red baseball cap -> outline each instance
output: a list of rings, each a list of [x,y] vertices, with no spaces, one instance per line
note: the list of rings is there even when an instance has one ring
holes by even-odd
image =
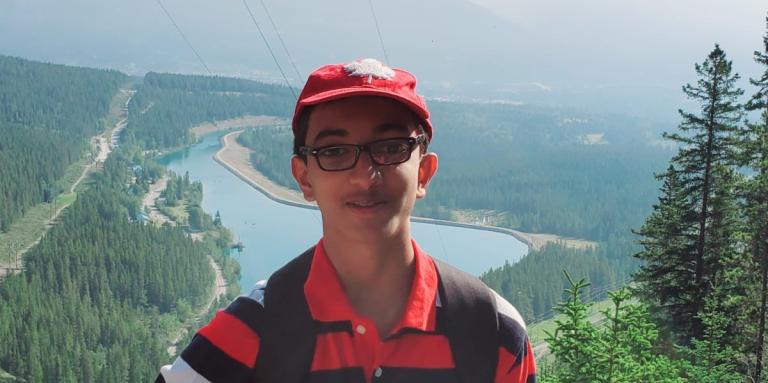
[[[293,131],[296,135],[298,120],[304,107],[344,98],[356,96],[378,96],[390,98],[402,103],[418,115],[424,122],[424,128],[431,141],[432,135],[432,127],[429,117],[429,112],[423,98],[415,92],[416,78],[410,73],[402,69],[390,68],[377,60],[368,58],[344,64],[336,64],[326,65],[317,69],[311,73],[299,97],[296,105],[292,123]]]

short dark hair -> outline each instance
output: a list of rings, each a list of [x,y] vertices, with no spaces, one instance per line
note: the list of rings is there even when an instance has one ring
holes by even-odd
[[[303,108],[300,115],[297,120],[297,125],[294,134],[293,153],[297,156],[305,160],[307,158],[299,152],[300,148],[306,145],[306,139],[309,127],[309,120],[312,112],[316,105],[311,105]],[[426,153],[429,142],[429,137],[426,133],[424,126],[425,124],[421,118],[414,112],[409,110],[415,123],[417,124],[417,129],[420,135],[424,135],[427,139],[422,146],[422,153]]]

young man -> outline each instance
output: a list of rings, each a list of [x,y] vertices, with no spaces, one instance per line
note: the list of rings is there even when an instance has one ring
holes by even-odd
[[[536,381],[533,354],[518,311],[476,279],[430,258],[411,237],[409,218],[416,200],[425,197],[428,185],[438,167],[438,155],[426,151],[434,132],[425,103],[415,92],[416,80],[409,72],[390,68],[375,60],[366,59],[349,63],[321,67],[311,74],[297,102],[293,121],[294,153],[291,164],[293,174],[306,200],[316,201],[322,214],[323,236],[317,245],[274,274],[267,283],[262,283],[247,297],[240,297],[202,329],[172,366],[162,367],[158,382],[414,382],[515,383]]]

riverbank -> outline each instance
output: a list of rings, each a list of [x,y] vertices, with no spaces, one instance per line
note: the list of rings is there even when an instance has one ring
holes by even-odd
[[[223,166],[232,173],[245,182],[269,198],[276,202],[298,207],[317,209],[316,204],[307,202],[299,192],[277,184],[269,179],[253,167],[250,162],[250,154],[251,150],[239,144],[236,139],[244,131],[240,130],[222,136],[220,140],[221,148],[214,156],[214,160]]]
[[[269,198],[276,202],[298,207],[316,209],[317,205],[307,203],[299,192],[277,184],[269,179],[253,167],[250,162],[250,156],[251,150],[239,144],[236,139],[242,132],[242,130],[223,135],[220,140],[221,148],[214,156],[214,160],[248,184]],[[585,248],[598,245],[593,242],[577,239],[560,237],[552,234],[541,234],[525,233],[517,230],[495,226],[480,225],[468,222],[458,222],[418,217],[412,217],[412,221],[447,226],[461,227],[503,233],[514,237],[528,246],[529,250],[538,250],[548,243],[560,243],[573,248]]]
[[[171,338],[170,345],[166,350],[169,356],[175,356],[180,340],[198,323],[196,323],[210,311],[214,303],[220,298],[226,296],[227,283],[223,275],[222,268],[214,259],[210,254],[207,255],[210,265],[215,275],[215,282],[213,292],[211,297],[204,306],[199,309],[193,317],[189,318],[186,323],[182,324]],[[169,176],[165,175],[150,185],[149,190],[142,201],[143,208],[150,211],[150,221],[157,225],[161,225],[166,223],[173,226],[178,224],[160,212],[157,208],[157,201],[161,193],[167,186]],[[190,233],[188,236],[195,241],[203,241],[202,233]]]

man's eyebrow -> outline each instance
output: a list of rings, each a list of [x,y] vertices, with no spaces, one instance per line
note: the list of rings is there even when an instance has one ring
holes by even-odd
[[[409,134],[410,130],[406,124],[392,123],[386,123],[380,125],[376,127],[376,133],[383,133],[393,131],[405,134]]]
[[[321,130],[315,137],[313,142],[317,143],[320,139],[328,137],[345,137],[349,134],[346,130],[342,129],[324,129],[326,130]]]

